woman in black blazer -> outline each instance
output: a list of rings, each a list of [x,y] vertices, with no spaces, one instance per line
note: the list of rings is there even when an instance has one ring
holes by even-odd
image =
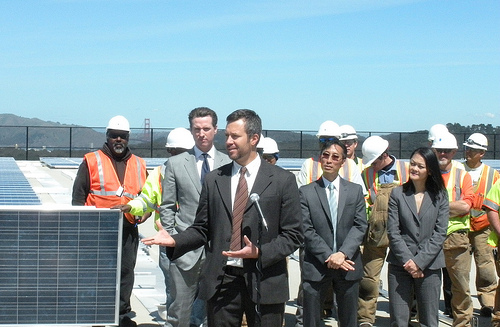
[[[430,148],[417,148],[410,157],[409,179],[406,183],[392,191],[389,202],[388,231],[390,251],[387,260],[389,264],[388,273],[390,316],[391,326],[407,326],[410,318],[410,307],[416,294],[419,321],[421,326],[438,326],[438,314],[441,280],[441,268],[445,266],[443,246],[447,231],[449,210],[449,201],[436,156]]]

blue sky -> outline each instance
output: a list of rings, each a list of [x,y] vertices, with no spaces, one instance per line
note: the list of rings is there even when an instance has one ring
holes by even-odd
[[[105,126],[110,117],[121,113],[129,119],[132,127],[143,127],[145,117],[150,119],[152,127],[170,127],[187,126],[187,114],[194,107],[207,106],[217,111],[223,129],[225,117],[236,108],[251,108],[261,115],[264,129],[316,130],[323,120],[333,120],[340,124],[350,124],[360,131],[410,131],[427,129],[435,123],[486,124],[500,125],[500,1],[412,1],[408,0],[246,1],[63,0],[37,1],[1,0],[0,5],[0,112],[63,123],[90,126]]]

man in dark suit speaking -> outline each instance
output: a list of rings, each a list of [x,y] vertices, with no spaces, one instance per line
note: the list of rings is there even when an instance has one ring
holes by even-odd
[[[305,244],[304,260],[302,270],[304,300],[303,304],[304,320],[304,326],[321,326],[321,306],[331,283],[338,300],[338,306],[339,326],[344,327],[357,327],[357,312],[359,281],[363,275],[363,270],[360,252],[360,247],[367,229],[366,208],[362,188],[358,185],[345,180],[338,176],[338,171],[345,161],[347,152],[345,147],[338,139],[322,144],[320,162],[324,173],[318,180],[300,188],[301,203]]]
[[[262,130],[260,117],[252,110],[235,110],[227,117],[226,136],[226,148],[232,163],[223,166],[206,175],[202,190],[194,224],[181,233],[171,236],[162,228],[154,237],[143,239],[144,244],[156,244],[167,246],[167,253],[170,259],[174,260],[185,253],[204,245],[206,250],[206,261],[202,269],[200,280],[200,298],[207,300],[207,311],[208,325],[215,327],[240,327],[243,311],[250,327],[255,326],[258,317],[255,308],[260,301],[260,326],[282,327],[285,303],[289,299],[288,280],[286,257],[297,249],[303,240],[301,221],[299,196],[294,175],[276,166],[270,165],[258,156],[256,149]],[[259,237],[259,223],[261,219],[256,203],[249,200],[249,194],[257,193],[265,222],[261,235],[260,250],[257,246]],[[262,268],[260,273],[256,262],[260,255]],[[260,278],[260,287],[256,287]]]

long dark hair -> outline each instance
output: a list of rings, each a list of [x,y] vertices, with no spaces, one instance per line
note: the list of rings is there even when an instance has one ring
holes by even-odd
[[[431,148],[427,147],[420,147],[413,151],[410,157],[410,161],[415,154],[418,154],[422,156],[426,164],[426,168],[428,173],[425,186],[427,191],[432,195],[433,200],[440,193],[446,190],[439,166],[438,160],[434,152]],[[412,182],[410,178],[406,183],[403,184],[403,190],[406,191],[411,190],[416,191]]]

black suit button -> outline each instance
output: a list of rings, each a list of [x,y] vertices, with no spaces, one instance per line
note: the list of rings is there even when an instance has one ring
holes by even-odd
[[[231,238],[227,238],[226,241],[226,242],[230,242],[231,240]]]
[[[416,236],[419,237],[419,233],[416,233]]]

